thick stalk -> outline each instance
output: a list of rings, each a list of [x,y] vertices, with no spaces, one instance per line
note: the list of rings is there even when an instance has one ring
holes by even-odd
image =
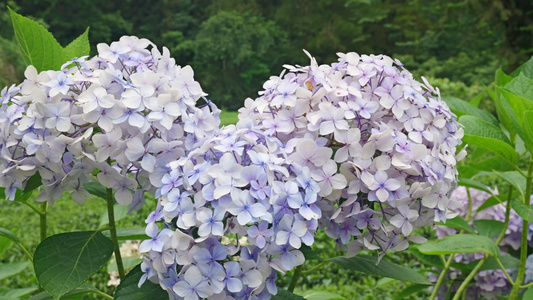
[[[291,280],[290,284],[288,288],[288,291],[293,292],[295,288],[297,282],[299,278],[302,271],[301,270],[301,266],[297,266],[299,267],[296,267],[294,274]]]
[[[525,276],[528,242],[528,221],[523,219],[522,229],[522,233],[520,253],[520,263],[515,283],[512,289],[508,299],[513,300],[517,299],[519,294],[520,289]],[[529,206],[530,204],[531,188],[533,176],[533,158],[530,157],[530,161],[529,165],[527,178],[526,183],[526,190],[523,201],[524,204]]]
[[[512,185],[509,185],[509,191],[506,205],[506,209],[504,225],[497,239],[496,244],[499,245],[505,236],[506,234],[507,228],[509,223],[511,206],[512,193],[513,189]]]
[[[431,295],[430,298],[430,300],[434,300],[437,295],[439,289],[444,279],[446,274],[450,267],[452,262],[453,262],[454,254],[450,254],[449,258],[448,259],[445,263],[444,268],[441,272],[435,285]]]
[[[482,266],[485,263],[489,256],[485,255],[483,259],[481,259],[475,267],[469,274],[464,281],[463,281],[458,290],[454,296],[452,300],[459,300],[462,296],[469,284]]]
[[[39,214],[40,220],[40,240],[43,241],[47,236],[47,207],[48,203],[46,201],[41,203],[41,213]]]
[[[112,243],[113,241],[114,247],[115,259],[116,261],[120,279],[122,280],[125,275],[124,268],[119,245],[117,237],[116,230],[114,214],[114,201],[112,189],[108,188],[107,191],[107,205],[108,211],[109,227]]]

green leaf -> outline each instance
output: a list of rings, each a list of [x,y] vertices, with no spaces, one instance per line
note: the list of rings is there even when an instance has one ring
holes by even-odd
[[[129,270],[134,268],[136,266],[142,262],[142,259],[135,257],[122,257],[123,261],[123,265],[125,270]],[[112,261],[108,266],[107,271],[109,272],[113,271],[117,271],[118,272],[116,261]]]
[[[302,295],[305,299],[310,300],[340,300],[347,299],[335,293],[333,293],[324,291],[320,291],[310,290],[309,291],[305,291]]]
[[[42,185],[42,180],[40,175],[38,172],[29,178],[23,191],[23,193],[27,193],[32,191],[36,189]]]
[[[503,204],[504,202],[505,201],[501,199],[506,199],[508,198],[508,194],[503,194],[499,195],[495,195],[491,197],[484,201],[484,203],[476,210],[479,212],[485,209],[501,203]]]
[[[465,134],[463,138],[463,142],[474,146],[483,148],[493,152],[510,162],[514,164],[518,161],[518,155],[514,149],[506,135],[497,127],[477,117],[471,116],[463,116],[459,118],[459,123],[465,126]]]
[[[418,247],[410,247],[408,248],[411,254],[412,254],[421,261],[425,264],[436,268],[443,269],[443,265],[442,261],[439,257],[432,255],[427,255],[420,252],[417,248]]]
[[[139,264],[131,271],[125,277],[117,288],[114,298],[116,300],[143,300],[147,299],[154,300],[165,300],[169,299],[168,293],[162,289],[160,285],[152,283],[148,280],[145,281],[143,285],[139,288],[138,285],[140,279],[144,273],[142,272]]]
[[[517,269],[519,268],[520,260],[514,257],[509,255],[506,255],[499,258],[502,264],[507,270],[510,269]],[[499,264],[497,262],[493,257],[489,257],[480,269],[480,271],[491,270],[499,270],[500,268]],[[475,260],[466,265],[469,269],[473,269],[477,264],[480,260]]]
[[[533,153],[533,111],[526,111],[523,113],[522,130],[523,128],[524,137],[523,139],[527,149],[532,153]]]
[[[529,222],[533,222],[533,207],[529,205],[527,205],[520,201],[513,200],[512,202],[511,200],[511,206],[520,217]]]
[[[36,22],[31,20],[16,13],[9,8],[14,29],[16,39],[26,65],[33,65],[37,70],[39,72],[47,70],[59,70],[64,61],[65,54],[64,50],[51,33],[47,31],[44,27]]]
[[[97,182],[88,182],[83,185],[86,191],[92,195],[96,196],[102,199],[107,199],[107,191],[105,187],[99,183]]]
[[[10,277],[19,273],[26,269],[30,263],[31,262],[7,262],[9,263],[4,263],[0,264],[0,280]]]
[[[490,172],[494,171],[498,171],[502,172],[515,170],[513,166],[505,160],[503,160],[499,157],[494,157],[494,156],[474,162],[471,161],[467,164],[458,166],[458,171],[460,175],[461,173],[461,178],[465,179],[469,179],[473,177],[481,172],[486,171]],[[469,154],[469,158],[471,158],[470,153]]]
[[[304,300],[305,298],[301,296],[294,294],[284,289],[278,288],[278,291],[277,295],[273,296],[272,299],[273,300]]]
[[[9,290],[0,292],[0,300],[8,300],[19,299],[30,294],[34,292],[39,288],[35,286],[33,287],[24,288],[20,288],[14,289],[16,288],[10,288]]]
[[[303,254],[306,260],[321,260],[321,257],[310,247],[306,245],[302,245],[300,249],[299,249]]]
[[[88,231],[84,232],[73,232],[54,235],[44,240],[38,245],[34,255],[34,267],[36,276],[41,286],[51,294],[56,299],[74,289],[84,282],[90,276],[102,267],[110,258],[113,252],[113,243],[99,232],[95,231]]]
[[[505,73],[500,67],[496,72],[495,77],[495,84],[499,86],[504,86],[508,83],[513,79],[513,77],[506,74]]]
[[[478,117],[489,123],[490,123],[496,126],[499,124],[498,120],[491,114],[474,106],[468,102],[454,97],[442,97],[442,100],[446,102],[449,107],[451,111],[459,117],[465,115],[470,115]]]
[[[490,194],[492,194],[492,192],[489,187],[482,183],[475,180],[464,178],[459,177],[458,180],[458,185],[476,189],[479,190],[484,191]]]
[[[527,77],[523,74],[521,73],[516,77],[504,86],[504,88],[513,93],[524,98],[526,98],[530,100],[533,100],[533,79]]]
[[[494,238],[498,236],[502,230],[504,225],[504,223],[499,221],[493,220],[489,220],[482,219],[478,220],[473,221],[475,229],[477,230],[480,235],[486,236],[490,238]]]
[[[440,240],[430,242],[417,246],[419,251],[425,254],[435,255],[461,253],[483,253],[495,256],[499,256],[500,254],[498,247],[493,240],[485,236],[469,234],[457,234],[455,235],[447,236]]]
[[[369,274],[392,278],[400,280],[422,284],[430,284],[426,276],[420,274],[409,268],[386,261],[382,260],[378,263],[376,258],[364,255],[359,255],[351,258],[337,257],[329,260],[333,262],[341,266],[341,267],[357,271]]]
[[[401,300],[405,299],[409,296],[414,294],[420,291],[422,291],[428,288],[427,285],[415,284],[417,285],[411,285],[407,287],[398,294],[396,296],[394,299],[397,300]]]
[[[531,78],[533,78],[533,57],[530,59],[525,63],[520,66],[511,73],[510,76],[515,77],[522,73],[523,74],[528,77]]]
[[[97,288],[89,284],[85,283],[83,283],[83,284],[61,297],[61,299],[73,299],[68,296],[73,296],[90,293],[96,293],[100,292]],[[42,292],[29,298],[28,300],[53,300],[52,296],[47,292]]]
[[[16,235],[12,232],[4,228],[0,228],[0,236],[6,237],[7,238],[11,240],[16,243],[20,243],[20,241]]]
[[[457,229],[463,230],[467,232],[475,234],[475,233],[474,229],[459,215],[454,218],[446,220],[446,223],[445,223],[441,221],[437,223],[436,224],[436,225],[445,226]]]
[[[68,61],[74,58],[78,58],[84,56],[90,55],[90,46],[88,37],[89,33],[89,28],[87,28],[85,32],[78,37],[65,47],[65,56],[64,61]]]
[[[126,217],[129,209],[129,206],[125,206],[117,204],[115,204],[114,207],[114,211],[115,221],[117,221]],[[100,222],[99,227],[101,227],[109,223],[109,218],[107,213],[102,215]]]
[[[511,171],[509,172],[494,172],[494,174],[503,179],[509,183],[521,194],[521,195],[523,199],[524,195],[526,188],[526,178],[523,176],[517,171]]]
[[[515,128],[518,124],[515,117],[510,104],[506,101],[504,97],[501,97],[501,93],[491,89],[487,88],[486,87],[486,91],[493,100],[496,107],[497,114],[499,120],[507,130],[513,139],[517,133]]]
[[[526,300],[529,299],[533,299],[533,287],[531,287],[527,289],[523,295],[522,299]]]
[[[117,239],[120,240],[142,240],[150,238],[146,235],[145,230],[145,228],[128,228],[126,229],[118,229],[117,232]],[[110,236],[109,230],[107,230],[102,232],[103,235],[107,237],[111,237]]]
[[[482,100],[485,94],[485,92],[483,91],[479,93],[475,96],[475,97],[468,101],[468,103],[477,108]]]
[[[0,236],[0,258],[6,250],[9,249],[9,248],[13,242],[12,240],[7,238],[8,237]]]

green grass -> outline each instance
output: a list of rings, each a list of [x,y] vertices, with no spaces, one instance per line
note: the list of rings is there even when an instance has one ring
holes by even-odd
[[[236,124],[238,120],[238,114],[240,114],[236,111],[222,111],[221,115],[220,113],[221,125],[223,126],[225,125]]]

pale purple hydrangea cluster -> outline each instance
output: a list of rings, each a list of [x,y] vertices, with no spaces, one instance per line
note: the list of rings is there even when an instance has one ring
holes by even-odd
[[[234,126],[224,127],[197,149],[190,152],[188,156],[170,163],[172,171],[162,178],[163,183],[158,192],[161,196],[157,208],[147,219],[146,233],[153,239],[142,241],[139,251],[146,254],[142,267],[145,274],[140,284],[149,279],[160,284],[162,288],[168,291],[171,299],[267,299],[278,292],[275,283],[277,272],[286,272],[303,263],[305,258],[300,250],[302,244],[312,245],[322,212],[320,208],[324,201],[319,197],[320,187],[311,177],[309,168],[293,163],[287,150],[279,140],[243,121]],[[160,230],[155,222],[163,220],[165,229]]]
[[[28,179],[36,173],[40,175],[44,187],[37,200],[52,203],[66,191],[72,191],[72,198],[81,204],[89,195],[84,187],[85,183],[95,180],[104,186],[113,189],[117,203],[137,208],[144,204],[144,192],[153,192],[160,187],[162,178],[169,170],[167,163],[195,148],[219,126],[218,109],[208,101],[201,107],[197,107],[197,100],[205,96],[198,82],[194,80],[192,67],[178,67],[166,48],[161,52],[148,40],[125,35],[118,42],[98,45],[98,55],[88,60],[84,57],[73,59],[62,66],[61,71],[44,71],[38,74],[34,66],[29,66],[25,73],[26,79],[22,84],[3,89],[0,100],[0,187],[6,188],[6,198],[13,200],[17,189],[24,189]]]
[[[512,287],[508,281],[503,271],[499,270],[486,270],[478,272],[474,277],[475,281],[473,285],[468,288],[467,294],[473,298],[494,299],[498,299],[498,296],[505,295],[509,293]],[[482,204],[492,195],[486,192],[471,188],[469,188],[471,203],[471,213],[472,219],[470,223],[472,225],[474,220],[493,220],[504,222],[506,209],[503,204],[498,204],[478,211]],[[500,244],[500,249],[504,254],[510,250],[509,247],[515,250],[519,250],[522,228],[522,219],[513,209],[510,212],[509,224],[505,235]],[[461,186],[452,192],[451,198],[462,205],[454,209],[454,212],[466,219],[469,204],[467,188]],[[483,258],[483,253],[475,253],[473,254],[456,254],[454,257],[454,262],[466,264]],[[437,234],[439,238],[459,233],[460,230],[444,226],[436,226]],[[453,280],[463,275],[461,271],[455,268],[451,268],[448,275],[449,279]],[[443,299],[448,287],[442,286],[440,295]],[[533,234],[533,224],[530,224],[528,231],[530,238]],[[437,275],[431,274],[430,280],[437,281]],[[512,274],[514,270],[508,269],[507,273]],[[492,193],[498,195],[497,190]],[[457,284],[454,288],[458,288]]]
[[[320,188],[318,195],[327,199],[321,206],[323,216],[319,221],[321,227],[341,245],[348,245],[348,255],[355,255],[360,249],[379,250],[382,256],[388,250],[402,250],[408,247],[408,241],[423,242],[424,238],[408,236],[416,229],[452,217],[449,208],[457,205],[449,197],[450,191],[456,186],[457,176],[456,162],[466,156],[464,150],[456,154],[457,146],[461,144],[463,129],[435,89],[424,79],[424,84],[418,83],[399,61],[383,55],[359,55],[355,53],[338,53],[339,61],[331,65],[320,65],[309,55],[312,65],[304,67],[284,66],[290,71],[270,78],[265,84],[259,98],[246,100],[245,107],[240,110],[240,119],[264,128],[266,134],[280,139],[288,155],[293,161],[309,168],[311,177],[317,181]]]

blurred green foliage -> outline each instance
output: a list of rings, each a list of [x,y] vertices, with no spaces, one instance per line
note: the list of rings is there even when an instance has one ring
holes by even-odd
[[[79,0],[75,2],[64,0],[28,0],[22,1],[4,0],[0,8],[0,86],[21,81],[24,67],[14,47],[12,30],[5,4],[16,11],[41,23],[51,31],[63,46],[90,26],[90,38],[94,55],[96,43],[110,43],[126,33],[148,38],[158,46],[167,46],[179,65],[192,65],[197,72],[196,77],[212,100],[224,109],[236,110],[247,97],[255,97],[269,75],[280,74],[284,63],[306,65],[309,61],[301,49],[306,49],[321,63],[330,63],[337,59],[335,52],[355,51],[361,54],[381,53],[400,58],[407,68],[417,76],[444,78],[476,88],[492,82],[493,70],[500,66],[509,73],[533,54],[533,1],[481,0],[325,0],[319,1],[283,0],[163,0],[159,1],[107,0]]]

